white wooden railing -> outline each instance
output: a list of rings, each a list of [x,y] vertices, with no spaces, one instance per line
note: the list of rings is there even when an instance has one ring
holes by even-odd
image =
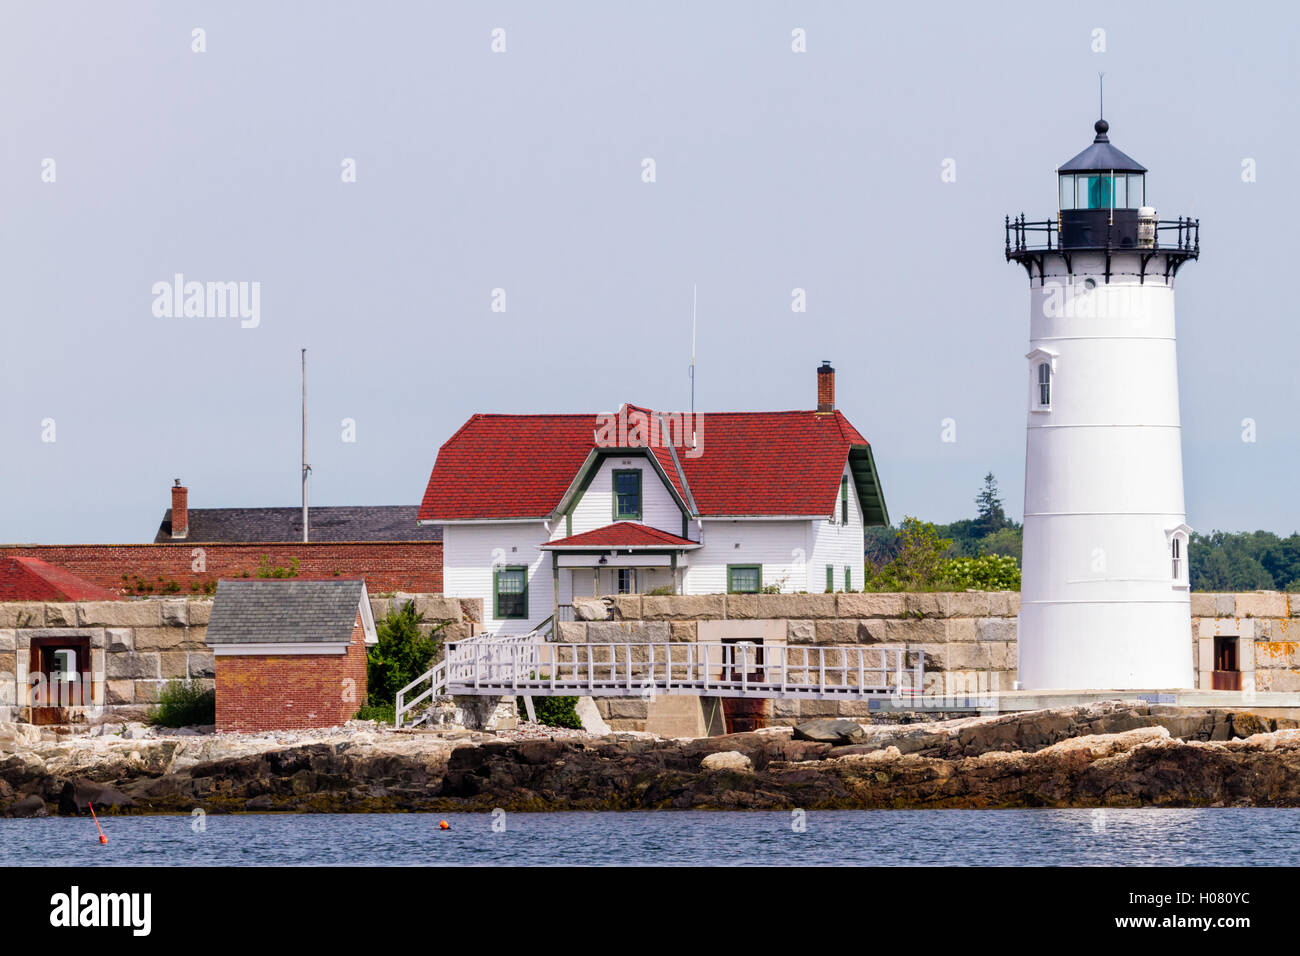
[[[761,645],[750,643],[675,642],[559,643],[544,641],[534,634],[505,637],[481,637],[447,644],[445,660],[398,692],[397,725],[413,726],[423,721],[429,712],[414,716],[415,707],[440,695],[609,696],[685,695],[764,698],[863,699],[888,695],[921,696],[924,680],[924,652],[913,648],[851,645]],[[407,701],[407,694],[421,687],[425,689]]]

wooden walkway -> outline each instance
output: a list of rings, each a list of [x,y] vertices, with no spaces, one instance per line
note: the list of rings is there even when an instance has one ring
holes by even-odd
[[[665,694],[744,698],[858,700],[920,695],[924,679],[924,653],[918,649],[855,645],[761,645],[752,643],[640,642],[567,644],[547,641],[535,633],[510,637],[483,637],[447,644],[445,659],[399,692],[397,699],[397,726],[415,726],[424,721],[437,697],[473,695],[650,697]]]

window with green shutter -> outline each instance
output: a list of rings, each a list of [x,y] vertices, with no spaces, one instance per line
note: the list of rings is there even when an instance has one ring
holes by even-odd
[[[758,593],[761,589],[761,565],[728,565],[728,593]]]
[[[844,591],[848,592],[852,590],[852,585],[851,566],[844,566]]]
[[[494,574],[495,617],[499,619],[508,618],[526,618],[528,614],[527,567],[521,566],[496,568]]]
[[[842,476],[841,485],[841,524],[847,524],[849,520],[849,501],[848,497],[849,483],[848,476]]]
[[[826,565],[826,585],[825,589],[826,593],[832,593],[834,590],[834,582],[833,565]]]

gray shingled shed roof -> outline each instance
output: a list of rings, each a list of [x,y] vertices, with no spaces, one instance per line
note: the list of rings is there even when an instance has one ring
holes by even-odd
[[[302,542],[302,513],[300,507],[263,507],[259,508],[188,508],[188,531],[183,539],[172,539],[171,509],[166,510],[155,539],[156,544],[178,540],[204,543],[243,542]],[[312,542],[442,541],[442,526],[419,525],[416,521],[418,506],[395,505],[391,506],[323,506],[309,508],[309,532]]]
[[[208,645],[237,644],[348,643],[366,592],[363,580],[328,580],[324,581],[269,579],[244,581],[220,580],[205,638]],[[369,607],[363,609],[363,623],[369,622]]]

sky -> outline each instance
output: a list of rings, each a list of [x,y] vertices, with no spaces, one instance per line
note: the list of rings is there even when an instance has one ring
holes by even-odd
[[[1055,167],[1090,144],[1102,71],[1111,142],[1148,167],[1148,197],[1163,218],[1200,217],[1203,257],[1179,272],[1176,297],[1187,515],[1195,529],[1296,531],[1300,499],[1293,491],[1299,427],[1293,366],[1300,335],[1285,276],[1293,273],[1298,187],[1294,41],[1300,16],[1293,5],[1130,4],[580,3],[0,3],[0,542],[135,542],[151,540],[179,476],[194,508],[299,504],[300,349],[307,349],[312,504],[418,504],[440,445],[474,412],[604,412],[625,401],[671,411],[689,407],[692,287],[698,287],[696,407],[706,412],[813,408],[816,365],[829,358],[837,370],[837,405],[872,443],[890,514],[944,522],[971,516],[983,474],[993,471],[1013,517],[1022,513],[1028,296],[1024,270],[1003,260],[1003,216],[1055,214]],[[154,287],[175,277],[258,289],[256,316],[167,316]]]

